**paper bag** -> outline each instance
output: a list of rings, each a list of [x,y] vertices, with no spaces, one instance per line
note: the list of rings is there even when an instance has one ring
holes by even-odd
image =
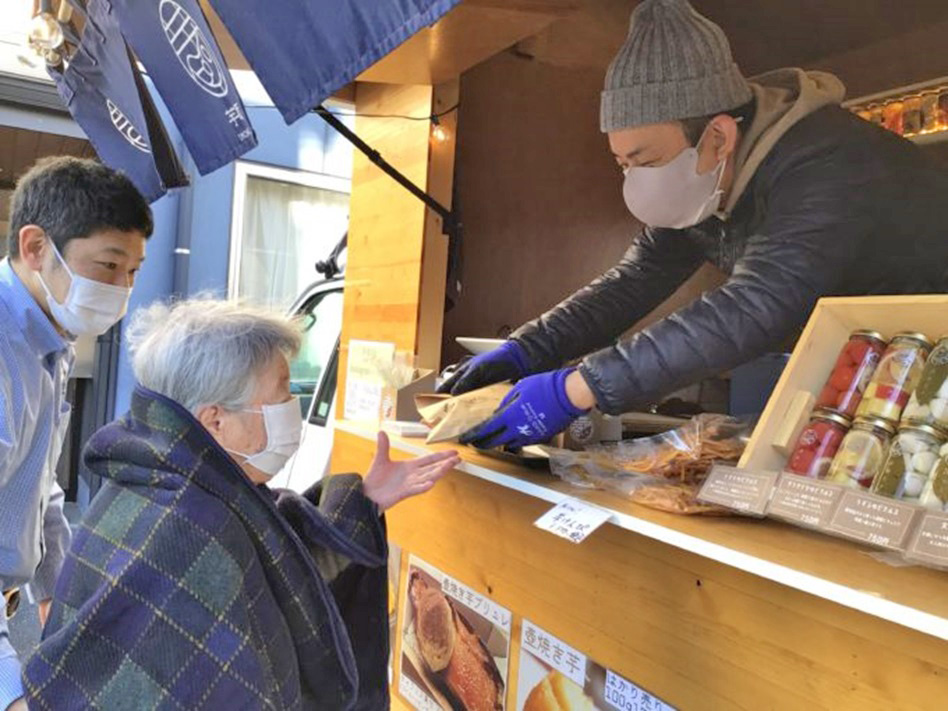
[[[429,444],[441,442],[454,441],[467,431],[489,419],[513,386],[508,383],[493,385],[455,397],[444,395],[416,395],[415,402],[423,422],[433,428],[426,441]]]

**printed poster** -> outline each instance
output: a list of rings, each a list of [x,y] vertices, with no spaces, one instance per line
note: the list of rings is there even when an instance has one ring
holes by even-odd
[[[582,653],[525,619],[522,626],[521,648],[516,711],[546,711],[551,708],[560,711],[676,711],[672,706],[628,680],[590,660]]]
[[[511,612],[414,556],[410,556],[405,590],[402,629],[402,651],[398,690],[402,698],[418,711],[504,711],[510,647]]]

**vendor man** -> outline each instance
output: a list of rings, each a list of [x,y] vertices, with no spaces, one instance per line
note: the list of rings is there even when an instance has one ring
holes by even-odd
[[[38,602],[41,622],[45,624],[49,602],[70,541],[70,530],[63,513],[64,494],[56,481],[56,465],[62,449],[71,410],[65,398],[67,383],[74,359],[73,342],[80,335],[96,336],[105,333],[125,314],[135,276],[144,258],[145,242],[152,230],[152,215],[148,205],[128,177],[94,161],[68,157],[42,160],[19,180],[12,199],[7,259],[0,261],[0,429],[0,591],[0,710],[25,711],[19,661],[8,636],[8,618],[14,613],[27,582]]]
[[[502,347],[471,360],[443,387],[456,394],[503,380],[519,381],[493,418],[465,435],[461,441],[483,447],[520,446],[549,439],[592,406],[614,415],[653,403],[674,390],[735,367],[785,343],[805,322],[820,296],[948,292],[948,179],[911,143],[861,119],[839,105],[845,93],[839,79],[825,73],[783,68],[747,81],[738,70],[722,30],[682,0],[643,0],[632,14],[628,37],[608,70],[601,100],[601,127],[624,174],[623,194],[628,208],[646,227],[618,265],[541,317],[517,330]],[[730,276],[722,286],[630,338],[618,340],[625,331],[667,298],[707,260]],[[583,357],[577,368],[562,368],[563,364]]]

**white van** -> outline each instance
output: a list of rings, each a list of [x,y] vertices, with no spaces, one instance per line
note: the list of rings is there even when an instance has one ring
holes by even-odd
[[[304,330],[300,354],[290,365],[291,392],[300,398],[304,419],[303,439],[299,452],[269,484],[274,487],[303,492],[327,473],[332,450],[340,337],[343,317],[344,251],[340,250],[330,257],[332,265],[328,272],[334,276],[316,282],[304,289],[289,311],[302,320]]]

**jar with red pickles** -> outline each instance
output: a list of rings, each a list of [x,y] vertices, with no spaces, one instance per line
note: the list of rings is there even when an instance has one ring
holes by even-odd
[[[830,410],[816,410],[802,432],[786,465],[786,471],[817,479],[824,479],[828,474],[834,457],[851,425],[850,419]]]
[[[922,333],[900,333],[893,338],[881,359],[864,394],[856,413],[857,418],[875,417],[880,418],[892,423],[898,423],[921,377],[928,355],[932,348],[932,342]]]
[[[816,408],[832,410],[848,418],[853,418],[886,347],[886,343],[882,335],[874,331],[860,330],[852,333],[849,340],[840,353],[829,379],[821,391],[816,404]]]
[[[884,420],[876,418],[855,420],[851,430],[846,434],[832,463],[826,479],[853,488],[868,488],[882,467],[892,438],[896,431],[894,425]]]
[[[898,100],[893,100],[885,103],[882,110],[883,124],[886,129],[901,136],[904,130],[903,119],[903,112],[904,106],[902,101]]]

